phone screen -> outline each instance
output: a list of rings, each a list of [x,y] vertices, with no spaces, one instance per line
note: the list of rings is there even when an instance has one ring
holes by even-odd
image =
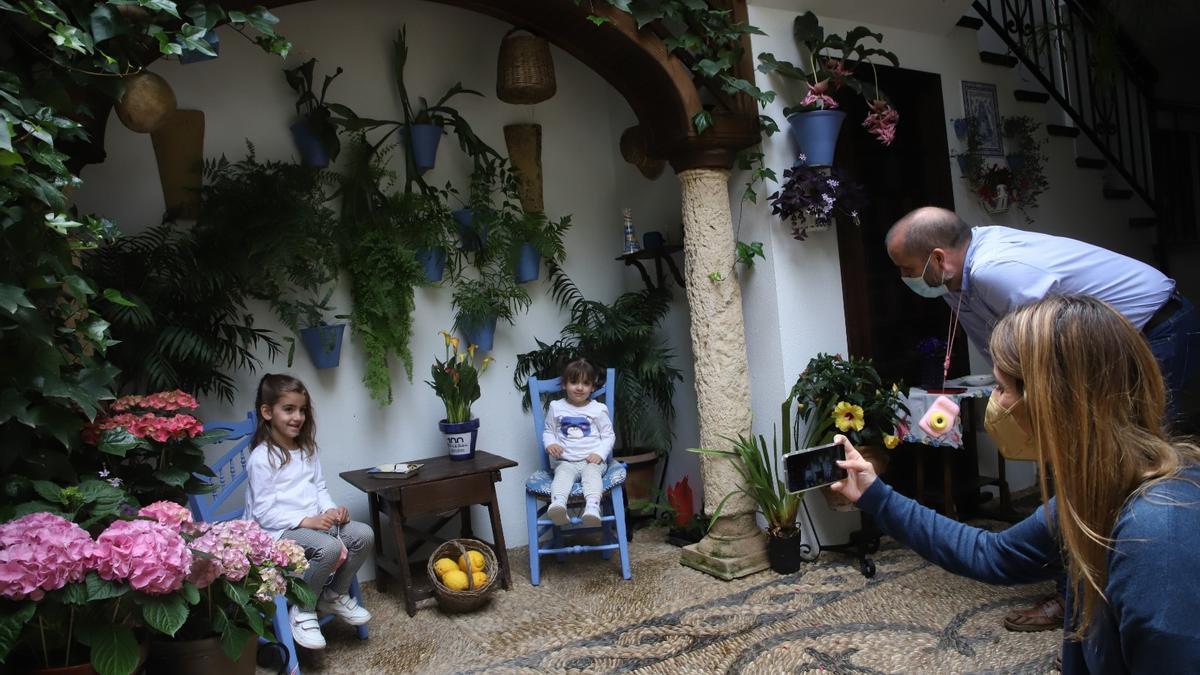
[[[845,469],[838,466],[835,462],[846,459],[843,445],[834,443],[798,451],[784,455],[785,484],[789,492],[799,492],[821,487],[846,478],[848,474]]]

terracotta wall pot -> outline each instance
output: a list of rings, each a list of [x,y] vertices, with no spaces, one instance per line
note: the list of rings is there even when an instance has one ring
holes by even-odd
[[[886,473],[890,460],[890,455],[886,449],[880,446],[861,446],[856,448],[865,459],[872,464],[877,476],[882,476]],[[850,500],[826,486],[821,491],[830,509],[841,512],[853,511],[857,509]]]
[[[146,71],[125,78],[125,92],[115,108],[120,121],[130,130],[139,133],[149,133],[155,131],[177,107],[175,94],[165,79],[154,73]]]
[[[256,668],[255,658],[257,647],[257,640],[253,638],[247,639],[241,655],[236,661],[231,660],[223,653],[218,637],[196,640],[151,641],[145,668],[146,675],[254,675]]]

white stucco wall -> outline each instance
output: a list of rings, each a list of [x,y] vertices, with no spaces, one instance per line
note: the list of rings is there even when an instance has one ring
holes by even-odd
[[[846,352],[845,314],[854,309],[843,307],[836,232],[816,233],[802,243],[791,239],[788,228],[770,214],[764,199],[757,205],[747,205],[743,218],[743,240],[764,240],[768,259],[743,279],[752,379],[756,433],[769,433],[780,417],[778,406],[809,359],[819,352]],[[960,216],[973,225],[999,224],[1081,239],[1145,261],[1151,261],[1152,233],[1128,228],[1128,218],[1150,214],[1138,201],[1109,201],[1102,198],[1103,172],[1076,168],[1074,141],[1052,137],[1047,145],[1049,190],[1042,196],[1032,224],[1026,224],[1019,211],[991,217],[972,199],[956,165],[947,157],[947,170],[952,171],[955,203]],[[940,74],[949,148],[961,148],[948,119],[962,117],[961,81],[989,82],[997,86],[1000,111],[1003,116],[1027,115],[1048,123],[1063,123],[1062,112],[1052,105],[1016,102],[1012,89],[1033,87],[1017,71],[979,62],[979,43],[990,38],[949,22],[934,34],[868,23],[869,27],[884,34],[883,46],[897,54],[903,68]],[[802,2],[790,11],[761,5],[779,2],[751,2],[749,21],[768,35],[753,37],[753,53],[772,52],[780,59],[795,60],[800,56],[791,35],[792,19],[810,6]],[[826,512],[818,495],[809,498],[824,541],[844,541],[845,532],[857,525],[857,517]],[[779,175],[792,163],[796,152],[787,133],[763,141],[767,162]],[[1015,488],[1031,484],[1033,476],[1030,462],[1009,462],[1009,479]],[[985,434],[980,433],[981,470],[994,475],[995,455]],[[865,22],[820,17],[826,31],[842,33]],[[782,109],[795,101],[778,100],[766,110],[787,131]],[[739,199],[746,178],[735,174],[730,186],[731,199]],[[989,371],[978,354],[972,354],[972,373]],[[758,86],[779,90],[771,79],[758,72]]]
[[[347,71],[330,87],[330,100],[347,104],[361,116],[388,119],[401,117],[394,81],[391,43],[402,24],[407,24],[410,56],[405,78],[412,96],[437,97],[456,81],[485,93],[486,98],[460,97],[453,102],[485,141],[504,152],[503,124],[534,121],[542,125],[545,206],[551,216],[573,214],[574,227],[566,234],[566,270],[588,297],[608,301],[642,283],[636,271],[615,261],[622,244],[621,207],[632,206],[638,233],[657,228],[672,242],[680,241],[679,183],[669,169],[652,184],[621,159],[617,144],[621,131],[637,122],[632,112],[613,88],[567,53],[554,49],[558,91],[553,99],[533,107],[504,105],[495,99],[496,57],[507,24],[469,11],[416,0],[303,3],[278,10],[280,29],[296,46],[285,65],[293,66],[311,57],[318,57],[318,80],[339,65]],[[393,367],[394,404],[380,408],[362,386],[363,358],[360,342],[348,333],[338,369],[316,371],[301,348],[290,372],[305,382],[314,397],[322,462],[335,500],[350,507],[355,518],[366,520],[366,497],[336,477],[340,472],[389,461],[410,460],[446,452],[436,424],[445,412],[425,381],[432,359],[443,351],[439,330],[449,329],[453,320],[449,287],[416,290],[413,381],[409,384],[400,365]],[[294,95],[282,76],[283,60],[266,54],[228,29],[221,29],[221,58],[188,66],[163,61],[151,68],[170,82],[183,109],[202,109],[206,115],[205,156],[243,157],[248,137],[262,160],[296,157],[288,126],[294,118]],[[553,342],[566,319],[549,296],[543,268],[542,279],[528,286],[535,304],[511,326],[500,324],[492,356],[498,360],[482,378],[483,396],[472,409],[482,420],[480,447],[520,462],[497,486],[507,544],[526,544],[523,480],[542,463],[535,450],[531,417],[523,412],[511,379],[516,353],[535,348],[534,337]],[[81,208],[110,216],[128,233],[158,222],[164,206],[150,138],[127,131],[113,115],[107,130],[108,162],[87,168],[77,202]],[[687,380],[678,389],[677,449],[669,471],[675,477],[691,469],[694,484],[699,477],[694,457],[681,449],[695,445],[698,434],[691,372],[686,301],[681,291],[664,329]],[[213,399],[202,402],[205,419],[235,419],[250,409],[260,373],[237,372],[238,398],[231,407]],[[427,176],[437,185],[451,179],[465,191],[468,166],[452,137],[440,147],[437,168]],[[280,326],[267,307],[257,306],[256,323],[278,330]],[[333,299],[342,313],[350,307],[345,279]],[[475,531],[489,535],[485,512],[476,508]],[[272,373],[288,370],[282,361],[264,366]],[[374,577],[369,565],[362,578]]]

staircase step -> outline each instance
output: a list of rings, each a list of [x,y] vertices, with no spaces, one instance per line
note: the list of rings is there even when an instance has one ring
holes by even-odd
[[[1075,157],[1075,163],[1078,168],[1095,169],[1104,169],[1108,163],[1103,158],[1081,157]]]
[[[986,51],[980,51],[980,60],[984,63],[1012,68],[1018,64],[1018,58],[1008,54]]]
[[[955,26],[967,28],[974,30],[978,30],[983,27],[983,22],[981,18],[963,15],[957,22]]]
[[[1078,137],[1080,132],[1078,128],[1073,126],[1058,125],[1052,124],[1047,124],[1046,127],[1047,133],[1051,136],[1066,137],[1073,138]]]
[[[1048,93],[1044,92],[1016,89],[1014,93],[1016,100],[1025,102],[1038,103],[1047,103],[1050,97]]]
[[[1134,192],[1130,189],[1125,189],[1104,187],[1103,190],[1103,195],[1105,199],[1116,200],[1127,200],[1132,198]]]
[[[1142,217],[1138,218],[1129,218],[1129,227],[1136,229],[1154,228],[1157,224],[1157,219],[1152,217]]]

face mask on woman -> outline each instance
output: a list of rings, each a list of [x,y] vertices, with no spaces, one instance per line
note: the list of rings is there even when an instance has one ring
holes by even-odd
[[[1015,417],[1018,408],[1024,414],[1024,398],[1020,399],[1009,408],[1004,408],[998,401],[994,395],[988,401],[985,415],[984,428],[997,444],[1001,455],[1010,460],[1037,460],[1039,455],[1033,439],[1020,425]]]

